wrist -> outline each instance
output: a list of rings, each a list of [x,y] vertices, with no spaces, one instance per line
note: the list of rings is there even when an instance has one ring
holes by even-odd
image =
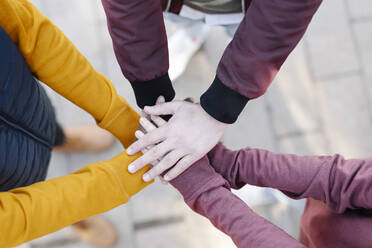
[[[128,155],[124,152],[105,162],[105,164],[112,167],[118,177],[119,182],[122,186],[122,188],[126,193],[130,197],[134,195],[153,182],[146,182],[142,180],[142,176],[150,169],[150,165],[145,167],[133,174],[128,172],[128,165],[136,159],[142,155],[138,154],[131,156]]]
[[[216,187],[223,186],[229,188],[228,183],[223,179],[221,175],[217,174],[209,164],[208,158],[205,156],[194,164],[184,172],[176,178],[169,182],[181,193],[184,198],[185,202],[189,202],[196,198],[204,192]]]
[[[231,124],[235,122],[249,100],[249,99],[226,86],[222,83],[220,79],[216,76],[212,84],[206,92],[202,95],[200,99],[200,103],[203,109],[211,116],[215,119],[223,123]]]
[[[164,96],[166,102],[172,101],[175,96],[175,92],[168,74],[168,73],[151,80],[140,82],[131,82],[135,95],[137,104],[142,110],[146,106],[151,106],[155,105],[157,100],[159,96]]]
[[[233,189],[239,189],[247,183],[239,181],[239,173],[243,173],[239,167],[239,151],[233,151],[225,147],[222,143],[218,143],[207,155],[211,165],[217,173],[224,177],[228,182]]]
[[[117,95],[113,97],[114,99],[111,104],[109,109],[105,115],[102,121],[98,124],[101,128],[105,129],[114,135],[122,144],[125,148],[129,146],[133,141],[135,137],[134,134],[137,129],[140,117],[138,113],[133,109],[130,106],[125,100],[125,99]]]

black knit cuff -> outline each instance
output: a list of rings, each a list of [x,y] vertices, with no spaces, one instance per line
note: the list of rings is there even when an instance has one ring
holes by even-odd
[[[206,92],[201,96],[200,103],[204,110],[217,120],[221,122],[231,124],[235,122],[249,100],[249,99],[243,96],[231,89],[224,85],[216,75],[216,77],[212,84]]]
[[[151,106],[155,105],[156,101],[159,96],[164,96],[166,102],[172,101],[175,96],[175,92],[170,79],[168,73],[167,74],[149,81],[139,82],[132,82],[131,84],[135,94],[137,104],[142,110],[146,106]]]

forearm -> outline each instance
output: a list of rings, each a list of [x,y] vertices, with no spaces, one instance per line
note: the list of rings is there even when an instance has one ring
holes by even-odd
[[[186,203],[196,212],[207,218],[219,229],[231,237],[237,246],[241,248],[246,247],[302,247],[299,243],[281,230],[255,214],[248,206],[229,191],[227,182],[211,168],[208,158],[204,157],[170,183],[182,194]]]
[[[363,208],[372,209],[372,159],[367,159],[345,160],[341,155],[329,156],[299,156],[287,154],[275,154],[264,150],[247,148],[237,151],[230,151],[219,144],[209,155],[211,162],[217,172],[221,173],[229,182],[233,188],[239,188],[246,184],[273,188],[281,190],[289,196],[296,199],[310,197],[325,202],[329,208],[334,211],[342,213],[347,209]]]
[[[7,247],[14,246],[50,233],[88,217],[97,214],[107,211],[128,201],[131,196],[139,191],[147,185],[142,181],[141,176],[145,170],[133,175],[129,175],[126,169],[126,165],[134,159],[122,154],[106,162],[101,162],[90,165],[70,175],[53,179],[26,187],[12,190],[12,191],[0,193],[0,237],[0,247]]]
[[[171,101],[174,97],[175,93],[168,75],[169,64],[167,40],[162,12],[164,1],[156,0],[149,1],[145,0],[129,0],[125,1],[109,0],[101,0],[106,13],[108,26],[113,42],[115,53],[123,73],[131,83],[135,93],[137,103],[141,108],[154,105],[157,98],[161,95],[165,97],[166,101]]]
[[[113,133],[126,146],[133,141],[134,135],[139,117],[131,107],[127,104],[125,100],[118,95],[110,81],[105,77],[94,69],[86,59],[56,26],[55,26],[29,2],[25,0],[5,0],[0,2],[0,24],[6,31],[17,45],[31,70],[37,78],[66,98],[91,114],[100,125]]]
[[[305,247],[282,230],[256,214],[242,201],[225,188],[223,187],[217,187],[201,194],[199,197],[188,200],[187,203],[194,211],[209,219],[215,227],[227,234],[239,248],[245,248],[262,247],[266,248],[273,247],[273,248],[280,247]]]
[[[201,98],[201,104],[206,111],[218,120],[227,123],[233,123],[237,118],[247,102],[262,95],[266,90],[282,65],[290,53],[296,46],[302,37],[319,5],[322,0],[252,0],[243,20],[240,25],[233,39],[227,47],[219,64],[217,71],[217,75],[212,85],[204,94]]]

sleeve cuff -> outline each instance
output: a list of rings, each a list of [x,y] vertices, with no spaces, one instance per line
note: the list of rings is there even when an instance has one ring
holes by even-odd
[[[151,106],[155,105],[156,101],[159,96],[163,96],[167,102],[172,101],[175,96],[175,92],[170,79],[168,73],[152,80],[140,82],[131,82],[131,84],[135,94],[137,104],[142,110],[146,106]]]
[[[200,103],[204,110],[217,120],[221,122],[231,124],[235,122],[249,100],[249,99],[241,95],[223,84],[220,79],[216,76],[212,84],[206,92],[202,95],[200,99]]]

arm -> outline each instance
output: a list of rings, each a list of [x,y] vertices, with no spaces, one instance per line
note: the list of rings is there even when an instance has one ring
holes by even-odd
[[[116,157],[106,162],[99,162],[88,166],[70,175],[38,183],[27,187],[15,189],[11,191],[0,193],[0,247],[6,247],[15,246],[25,242],[42,236],[55,231],[93,215],[101,213],[123,204],[129,200],[131,196],[135,194],[147,185],[141,179],[141,172],[134,175],[129,175],[125,166],[134,159],[123,153]]]
[[[122,143],[126,148],[134,138],[134,133],[137,127],[139,117],[135,111],[128,105],[124,99],[117,94],[113,86],[108,79],[94,69],[86,59],[64,35],[59,29],[55,26],[27,0],[4,0],[0,2],[0,24],[10,36],[17,45],[30,68],[36,77],[63,96],[88,112],[93,116],[99,125],[114,134]]]
[[[227,123],[234,123],[250,98],[253,99],[262,96],[289,54],[295,47],[302,37],[313,16],[320,4],[322,0],[252,0],[243,20],[238,29],[233,39],[226,49],[221,60],[217,70],[217,75],[211,86],[202,96],[200,100],[202,107],[212,116],[219,121]]]
[[[279,189],[292,198],[298,199],[310,197],[325,202],[329,208],[338,213],[342,213],[348,209],[364,208],[368,209],[372,209],[372,158],[345,160],[341,155],[327,156],[300,156],[285,154],[275,154],[264,150],[247,148],[237,151],[232,151],[227,149],[219,143],[208,155],[215,170],[228,180],[232,187],[236,189],[248,184]]]
[[[185,201],[194,211],[207,218],[211,221],[213,225],[231,237],[235,244],[240,248],[246,248],[262,247],[267,248],[286,247],[290,248],[295,247],[305,247],[280,229],[256,214],[243,202],[229,191],[227,184],[211,167],[207,158],[204,157],[170,183],[178,189],[183,196]]]
[[[166,5],[168,1],[154,0],[101,0],[106,13],[110,34],[113,40],[114,50],[123,73],[131,83],[135,94],[138,106],[142,108],[145,106],[151,106],[155,104],[157,98],[161,95],[165,97],[166,101],[171,101],[175,95],[168,73],[169,65],[167,39],[165,29],[162,10]]]

